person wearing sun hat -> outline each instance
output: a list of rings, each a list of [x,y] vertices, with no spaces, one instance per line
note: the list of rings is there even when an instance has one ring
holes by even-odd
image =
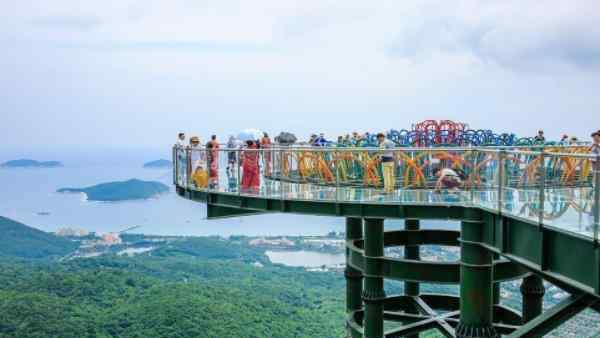
[[[194,172],[199,165],[200,167],[200,161],[204,158],[200,141],[199,137],[195,136],[191,136],[189,140],[190,160],[191,169],[190,172]]]

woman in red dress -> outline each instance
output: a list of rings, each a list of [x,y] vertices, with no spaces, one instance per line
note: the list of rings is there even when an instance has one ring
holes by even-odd
[[[242,155],[242,163],[243,175],[241,185],[242,190],[244,191],[256,193],[259,191],[260,181],[259,155],[258,148],[258,142],[252,141],[247,141],[247,150],[244,151]]]

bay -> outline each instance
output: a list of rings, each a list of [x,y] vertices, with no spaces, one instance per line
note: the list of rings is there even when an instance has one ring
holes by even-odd
[[[0,215],[10,218],[45,231],[54,231],[66,227],[83,229],[100,233],[115,232],[134,226],[140,226],[133,232],[154,235],[199,236],[215,235],[224,236],[236,235],[265,236],[322,235],[332,231],[340,232],[344,231],[344,218],[283,214],[266,214],[214,220],[206,219],[206,205],[181,198],[175,193],[170,169],[146,169],[142,167],[143,161],[135,161],[108,161],[108,164],[99,164],[89,161],[76,162],[72,161],[59,168],[0,169]],[[147,200],[116,202],[100,202],[86,201],[83,194],[70,194],[56,193],[57,189],[65,187],[85,187],[106,182],[127,180],[133,178],[163,182],[172,188],[170,192],[159,197]],[[399,220],[386,221],[386,229],[401,229],[403,223]],[[435,227],[456,227],[446,222],[427,222]]]
[[[344,254],[335,254],[312,251],[301,250],[293,251],[273,251],[269,250],[265,252],[272,263],[295,267],[319,267],[324,266],[328,267],[337,266],[341,264],[345,264],[346,259]]]

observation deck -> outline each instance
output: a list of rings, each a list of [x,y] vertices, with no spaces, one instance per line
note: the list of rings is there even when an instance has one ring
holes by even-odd
[[[587,147],[503,147],[395,148],[386,170],[381,163],[382,148],[272,146],[265,149],[237,149],[173,148],[173,181],[179,196],[206,204],[209,218],[276,212],[346,217],[347,332],[349,337],[418,337],[418,333],[434,328],[447,337],[541,337],[587,307],[600,311],[600,202],[600,163],[600,159],[587,154]],[[499,282],[522,279],[523,310],[518,312],[499,304]],[[460,262],[436,262],[420,260],[419,247],[423,245],[451,246],[460,247]],[[543,279],[571,293],[568,298],[546,311],[542,311]],[[460,284],[460,297],[420,293],[419,283]],[[421,230],[420,222],[433,219],[454,220],[461,222],[461,231],[437,230]],[[405,281],[405,295],[385,295],[383,279]],[[457,175],[457,184],[450,187],[433,174],[437,168],[452,169]],[[406,230],[384,232],[384,221],[391,218],[404,219]],[[404,247],[404,258],[385,257],[385,247]]]

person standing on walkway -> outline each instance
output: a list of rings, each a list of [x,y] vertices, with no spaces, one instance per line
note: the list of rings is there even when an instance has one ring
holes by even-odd
[[[574,146],[578,145],[579,142],[577,137],[575,136],[573,136],[570,138],[569,145],[574,145]]]
[[[539,130],[537,136],[535,136],[534,141],[537,144],[545,144],[546,138],[545,140],[544,132],[543,130]]]
[[[209,183],[208,172],[206,168],[204,162],[207,157],[205,154],[206,150],[202,146],[199,137],[194,136],[190,138],[189,156],[190,154],[190,167],[191,179],[197,188],[203,189],[207,188]]]
[[[185,133],[181,132],[178,135],[177,141],[176,142],[176,146],[183,148],[187,145],[186,142],[185,137],[186,139]]]
[[[177,174],[177,179],[178,183],[182,184],[182,183],[186,182],[187,159],[186,154],[186,148],[187,146],[185,133],[181,132],[178,135],[177,140],[175,146]]]
[[[324,146],[328,143],[325,137],[324,133],[320,133],[319,136],[317,136],[313,142],[313,146]]]
[[[259,160],[258,143],[255,141],[249,140],[245,143],[247,143],[247,150],[243,151],[242,158],[242,165],[243,173],[241,185],[242,191],[247,192],[258,193],[260,185],[260,173]]]
[[[395,188],[395,167],[394,154],[393,149],[395,145],[391,140],[387,139],[383,133],[379,133],[377,136],[379,147],[383,149],[383,152],[381,156],[382,167],[384,182],[384,193],[392,193]]]
[[[239,148],[239,144],[235,137],[232,135],[230,135],[228,141],[227,146],[228,150],[229,150],[227,154],[228,160],[228,164],[227,169],[228,175],[233,175],[233,172],[236,167],[237,159],[237,152],[234,150]]]
[[[215,188],[218,183],[218,173],[219,151],[219,144],[217,140],[217,135],[212,135],[210,140],[207,144],[206,149],[207,147],[207,159],[208,163],[209,175],[210,184],[211,188]]]
[[[271,167],[272,157],[270,148],[272,143],[268,133],[264,132],[262,138],[260,142],[261,146],[262,149],[263,147],[263,156],[265,168],[264,167],[264,172],[265,176],[270,176],[271,174]]]
[[[593,179],[594,185],[598,183],[596,175],[600,175],[600,129],[591,134],[593,142],[592,146],[590,148],[590,153],[595,157],[592,159],[593,167],[593,175],[594,175]],[[600,207],[597,203],[594,203],[590,217],[591,217],[591,224],[597,225],[600,221],[599,209]]]
[[[195,136],[191,136],[189,140],[190,161],[192,174],[197,168],[202,166],[202,162],[205,158],[204,154],[204,150],[201,145],[199,137]]]
[[[600,130],[598,130],[591,134],[592,140],[592,145],[590,148],[590,153],[595,156],[596,156],[596,158],[592,160],[594,164],[593,168],[595,169],[593,170],[600,170],[600,164],[597,159],[600,155]]]

